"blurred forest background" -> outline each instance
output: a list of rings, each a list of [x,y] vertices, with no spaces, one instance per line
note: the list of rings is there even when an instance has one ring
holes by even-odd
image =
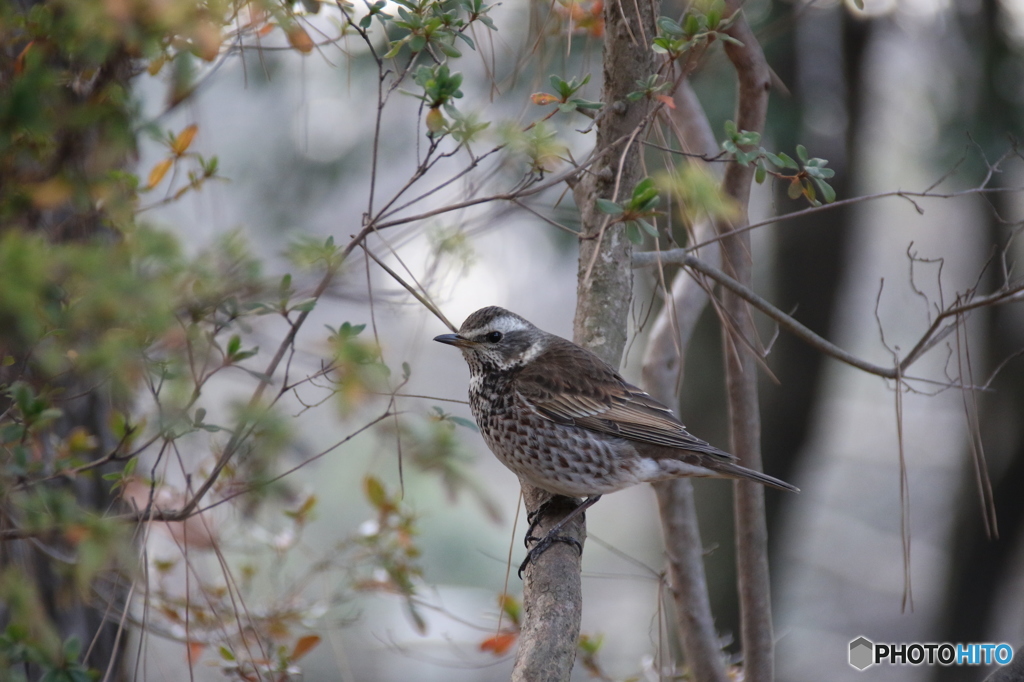
[[[399,72],[417,47],[407,27],[390,26],[390,46],[374,13],[401,17],[398,4],[271,3],[14,0],[0,10],[0,521],[1,661],[13,679],[82,679],[86,667],[125,680],[248,679],[485,681],[509,677],[520,586],[513,570],[523,556],[517,480],[492,457],[470,423],[464,362],[430,338],[448,330],[396,277],[431,299],[456,326],[479,306],[500,305],[570,339],[575,306],[578,212],[559,175],[592,147],[591,121],[564,104],[549,76],[582,85],[572,96],[593,101],[600,91],[601,0],[446,4],[472,28],[438,27],[437,51],[461,76],[438,107],[429,97],[448,74],[407,72],[378,118],[382,63]],[[780,219],[809,205],[771,177],[752,194],[755,288],[761,296],[853,355],[884,366],[908,351],[956,296],[1019,282],[1024,166],[1015,141],[1024,126],[1024,4],[1018,0],[865,0],[865,5],[749,0],[743,7],[777,77],[761,146],[795,156],[797,144],[829,162],[837,204]],[[859,635],[880,642],[1024,642],[1024,325],[1024,303],[1020,296],[972,312],[914,368],[909,391],[830,359],[761,318],[762,340],[773,340],[761,383],[764,468],[803,489],[799,496],[768,492],[778,680],[980,680],[992,670],[914,666],[849,668],[847,644]],[[607,497],[588,514],[590,541],[584,560],[584,641],[572,679],[657,679],[678,653],[664,609],[663,551],[654,496],[645,485]],[[724,448],[728,443],[719,322],[710,308],[698,324],[687,360],[678,413],[694,434]],[[715,625],[732,656],[738,624],[729,483],[696,481]],[[735,105],[735,76],[713,42],[690,79],[720,142]],[[657,272],[637,270],[625,375],[636,382],[650,319],[661,304]],[[393,227],[362,235],[368,208],[401,192],[423,158],[439,159],[424,183],[392,205]],[[195,517],[174,517],[212,472],[222,472]],[[685,221],[659,221],[661,247],[686,242]],[[468,202],[512,189],[543,188],[510,201]],[[124,524],[134,505],[161,523]],[[659,14],[679,18],[687,6],[665,1]],[[442,131],[450,147],[429,155]]]

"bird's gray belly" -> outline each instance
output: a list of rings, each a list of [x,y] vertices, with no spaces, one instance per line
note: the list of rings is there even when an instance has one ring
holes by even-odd
[[[487,445],[503,464],[525,481],[554,494],[580,497],[613,492],[641,482],[639,455],[629,441],[576,427],[557,424],[535,413],[526,406],[517,408],[511,396],[492,395],[471,400],[472,410]]]

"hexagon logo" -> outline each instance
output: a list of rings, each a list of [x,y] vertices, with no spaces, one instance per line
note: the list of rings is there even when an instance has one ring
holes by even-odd
[[[862,636],[850,642],[849,647],[849,661],[850,665],[857,669],[862,671],[873,664],[873,643]]]

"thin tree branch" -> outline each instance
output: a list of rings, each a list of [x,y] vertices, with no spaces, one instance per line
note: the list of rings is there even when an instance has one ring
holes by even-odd
[[[703,682],[725,682],[727,678],[718,636],[715,629],[707,586],[702,545],[691,480],[682,478],[653,484],[658,501],[676,623],[686,663],[694,678]],[[676,405],[688,344],[699,317],[710,299],[704,284],[680,270],[673,280],[664,305],[653,323],[642,363],[643,387],[654,397],[667,405]],[[675,93],[676,108],[671,114],[670,122],[685,149],[697,153],[714,152],[716,142],[706,115],[688,81],[684,80]],[[701,221],[693,227],[692,241],[700,242],[708,238],[713,229],[710,221]],[[703,257],[715,262],[721,261],[718,243],[712,243],[700,252]],[[664,283],[664,273],[659,264],[659,277]]]
[[[742,298],[779,324],[781,328],[793,334],[815,349],[840,361],[869,373],[888,379],[896,380],[898,372],[903,380],[914,380],[904,372],[926,352],[944,339],[955,329],[956,323],[942,325],[945,320],[978,308],[1024,301],[1024,282],[1017,282],[986,296],[974,298],[967,303],[952,305],[941,312],[907,355],[899,364],[899,373],[895,367],[874,364],[853,355],[820,336],[719,269],[687,253],[682,248],[668,251],[636,253],[633,257],[634,267],[647,267],[670,264],[681,265],[708,277]]]
[[[767,551],[768,546],[763,487],[750,481],[734,481],[734,500],[738,586],[745,681],[750,682],[772,682],[774,675],[774,647]],[[723,338],[732,451],[746,467],[761,471],[760,420],[757,386],[757,356],[739,340],[757,338],[751,310],[747,301],[730,290],[723,297],[723,308],[733,321],[734,328],[723,327]],[[738,80],[737,125],[744,130],[762,132],[766,118],[771,74],[760,46],[741,11],[741,2],[731,0],[726,4],[730,12],[739,12],[736,20],[726,31],[741,44],[726,43],[725,50],[736,71]],[[723,270],[748,288],[752,279],[752,257],[749,231],[722,239]],[[719,232],[730,232],[748,221],[747,214],[754,167],[728,164],[722,190],[740,206],[741,217],[733,224],[720,223]]]

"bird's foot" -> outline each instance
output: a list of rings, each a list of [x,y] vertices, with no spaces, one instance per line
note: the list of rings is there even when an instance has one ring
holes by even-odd
[[[531,543],[537,542],[542,539],[533,535],[533,533],[551,508],[552,504],[558,497],[551,497],[540,505],[533,512],[527,511],[527,519],[529,523],[524,540],[524,544],[529,550]]]
[[[559,542],[571,545],[576,549],[580,556],[582,556],[583,550],[582,542],[573,537],[550,532],[539,540],[531,536],[527,536],[527,540],[533,540],[537,542],[529,551],[518,569],[518,575],[521,580],[523,572],[528,565],[534,561],[554,544]]]

